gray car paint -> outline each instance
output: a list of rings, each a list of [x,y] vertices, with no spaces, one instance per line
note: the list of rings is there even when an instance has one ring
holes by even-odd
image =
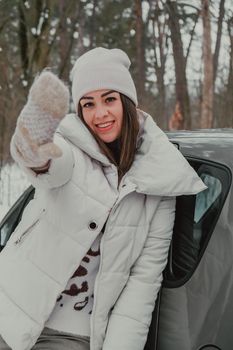
[[[157,350],[193,350],[210,349],[233,350],[233,344],[233,223],[233,192],[231,186],[219,218],[204,254],[194,273],[188,281],[180,287],[176,288],[163,288],[162,291],[159,320],[158,344],[157,345]],[[233,129],[225,130],[206,130],[191,132],[187,132],[167,133],[170,140],[178,145],[181,152],[187,157],[191,157],[209,160],[226,165],[233,173]]]

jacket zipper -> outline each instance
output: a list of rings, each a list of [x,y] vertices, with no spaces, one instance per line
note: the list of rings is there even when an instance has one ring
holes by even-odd
[[[34,226],[40,221],[42,213],[46,210],[44,208],[40,215],[38,219],[37,217],[37,220],[30,225],[20,236],[21,237],[17,238],[16,242],[15,240],[14,243],[16,245],[18,245],[23,242],[23,241],[26,237],[31,231]]]
[[[94,300],[92,314],[93,315],[95,314],[96,304],[95,300],[96,300],[97,291],[98,287],[98,279],[100,275],[102,267],[103,255],[103,246],[104,242],[105,234],[107,231],[109,219],[109,216],[108,216],[106,225],[104,234],[103,235],[100,244],[100,263],[97,275],[96,276],[94,287]],[[93,344],[92,346],[93,340],[94,328],[93,317],[91,317],[91,330],[90,345],[90,349],[93,349]]]
[[[94,287],[94,302],[93,306],[92,315],[96,314],[95,313],[96,305],[96,298],[98,290],[98,280],[101,273],[103,260],[103,251],[104,239],[106,235],[109,224],[111,213],[115,212],[116,208],[120,205],[119,204],[123,199],[127,195],[135,190],[135,188],[131,188],[129,192],[128,190],[120,199],[121,200],[118,199],[115,204],[112,208],[110,213],[106,220],[107,221],[106,224],[105,231],[100,243],[100,263],[98,272],[96,276]],[[93,317],[91,317],[91,328],[90,345],[90,349],[93,349],[93,344],[92,346],[93,340],[94,328]]]

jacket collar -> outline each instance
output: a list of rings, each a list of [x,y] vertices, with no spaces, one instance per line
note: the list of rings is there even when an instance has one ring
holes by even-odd
[[[124,182],[134,186],[137,192],[154,195],[173,196],[188,194],[195,194],[205,189],[206,187],[192,168],[183,156],[169,140],[162,130],[155,123],[151,116],[142,111],[138,110],[138,114],[140,125],[140,130],[138,138],[138,146],[134,161],[130,169],[123,179]],[[82,121],[74,114],[68,114],[62,121],[59,126],[58,131],[60,133],[71,142],[86,153],[91,157],[102,163],[103,166],[110,166],[115,167],[108,159],[105,155],[101,153],[99,146]]]
[[[142,120],[141,127],[140,146],[135,156],[135,160],[128,174],[129,179],[136,183],[138,191],[143,193],[150,194],[168,196],[175,196],[187,194],[195,194],[207,188],[206,187],[200,178],[180,152],[168,139],[166,135],[157,125],[154,121],[151,116],[142,111],[138,111],[140,119]]]
[[[101,152],[98,144],[89,131],[85,125],[76,114],[68,114],[61,122],[58,128],[57,132],[59,133],[80,149],[86,153],[92,158],[96,159],[104,165],[107,166],[111,165],[111,164],[107,157],[103,154]]]

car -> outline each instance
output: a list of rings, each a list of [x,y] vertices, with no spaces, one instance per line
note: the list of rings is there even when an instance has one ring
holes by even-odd
[[[233,318],[233,197],[232,184],[233,162],[233,129],[211,129],[207,130],[167,132],[169,139],[180,151],[208,187],[206,190],[196,195],[182,196],[177,197],[175,221],[167,265],[165,269],[162,287],[158,296],[153,314],[145,350],[233,350],[233,334],[232,330]],[[23,211],[34,195],[35,190],[31,185],[17,201],[1,222],[0,227],[1,249],[3,249],[7,241],[21,219]]]

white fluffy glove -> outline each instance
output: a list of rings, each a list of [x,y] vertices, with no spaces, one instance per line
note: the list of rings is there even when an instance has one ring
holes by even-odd
[[[16,147],[22,158],[22,163],[28,167],[40,167],[46,164],[51,159],[60,157],[63,153],[58,146],[53,143],[53,137],[57,127],[63,117],[67,114],[69,107],[69,90],[57,76],[48,71],[43,71],[34,81],[29,92],[28,100],[26,104],[18,117],[16,129],[12,139],[12,141]]]

